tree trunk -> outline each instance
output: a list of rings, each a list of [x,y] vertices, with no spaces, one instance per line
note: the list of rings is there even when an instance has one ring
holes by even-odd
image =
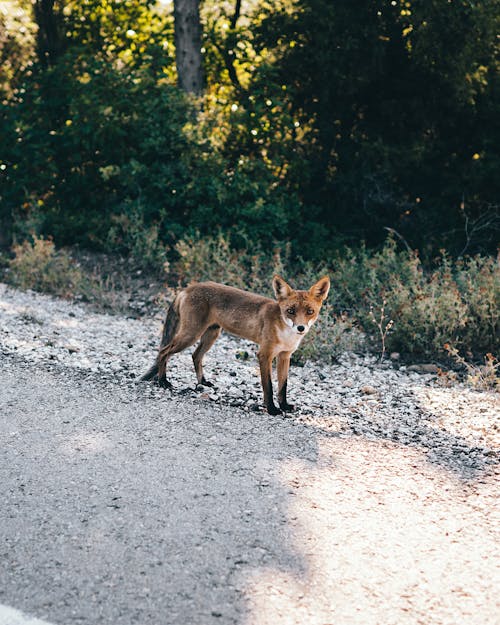
[[[56,60],[64,50],[65,44],[65,39],[62,33],[62,6],[56,6],[55,0],[35,0],[33,5],[35,21],[38,27],[37,38],[37,54],[40,62],[43,67],[49,67],[54,65]]]
[[[199,8],[199,0],[174,0],[174,6],[176,61],[179,87],[185,91],[197,95],[201,95],[203,88],[203,73],[201,47],[201,30]]]

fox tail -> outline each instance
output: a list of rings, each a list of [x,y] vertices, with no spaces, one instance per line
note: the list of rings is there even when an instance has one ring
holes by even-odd
[[[174,300],[169,309],[164,323],[160,347],[160,351],[164,347],[172,340],[178,327],[179,319],[178,309],[176,300]],[[153,379],[158,372],[158,356],[155,362],[145,374],[141,376],[140,381],[147,381]]]

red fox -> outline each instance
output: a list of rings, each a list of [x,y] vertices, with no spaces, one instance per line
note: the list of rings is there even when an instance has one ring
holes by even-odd
[[[330,280],[325,275],[307,291],[294,290],[279,275],[273,277],[273,287],[276,300],[213,282],[193,283],[178,294],[168,311],[164,325],[158,356],[154,364],[140,380],[149,380],[157,377],[159,384],[164,387],[171,386],[166,377],[166,365],[171,356],[200,341],[193,354],[193,360],[198,383],[202,385],[213,386],[204,376],[202,363],[203,357],[216,341],[223,329],[230,333],[257,343],[259,347],[258,355],[265,406],[269,414],[274,415],[294,410],[294,406],[287,402],[287,380],[291,355],[296,349],[317,318],[322,304],[329,292]],[[278,390],[279,409],[274,403],[271,375],[273,358],[277,358]]]

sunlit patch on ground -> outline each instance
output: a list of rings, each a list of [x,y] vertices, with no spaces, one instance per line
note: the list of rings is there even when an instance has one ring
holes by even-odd
[[[418,450],[386,442],[332,439],[319,442],[319,462],[285,461],[276,477],[288,492],[288,522],[293,528],[295,549],[307,565],[303,574],[275,569],[259,569],[247,578],[245,591],[250,613],[244,625],[324,625],[338,623],[399,625],[407,623],[450,625],[461,623],[482,625],[494,623],[498,612],[499,515],[494,506],[496,492],[494,480],[487,480],[464,492],[461,482],[444,470],[427,464]]]
[[[49,622],[28,616],[13,608],[0,604],[0,625],[51,625]]]
[[[479,392],[461,387],[447,388],[416,386],[412,389],[422,409],[433,414],[436,427],[445,430],[451,434],[465,438],[470,437],[472,431],[476,441],[496,447],[500,447],[500,394],[492,392]]]

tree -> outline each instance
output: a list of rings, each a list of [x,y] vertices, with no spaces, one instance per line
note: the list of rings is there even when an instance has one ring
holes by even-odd
[[[485,236],[466,248],[468,252],[494,250],[499,233],[482,227],[484,215],[490,215],[498,204],[499,181],[492,173],[499,163],[498,140],[498,0],[441,2],[437,0],[390,2],[386,0],[297,0],[293,3],[283,0],[281,9],[271,8],[260,11],[266,16],[259,24],[254,18],[252,45],[266,62],[255,70],[248,90],[253,94],[266,91],[273,103],[277,100],[271,93],[271,80],[282,87],[300,130],[296,149],[302,158],[290,161],[287,173],[289,183],[299,189],[305,206],[317,206],[316,222],[330,226],[345,241],[365,240],[370,244],[378,244],[389,226],[401,233],[413,247],[419,247],[421,252],[442,246],[457,253],[464,248],[464,204],[466,230],[473,221]]]
[[[199,0],[175,0],[174,5],[176,60],[179,87],[185,91],[197,95],[202,94],[204,82],[201,47],[201,31],[199,5]]]

